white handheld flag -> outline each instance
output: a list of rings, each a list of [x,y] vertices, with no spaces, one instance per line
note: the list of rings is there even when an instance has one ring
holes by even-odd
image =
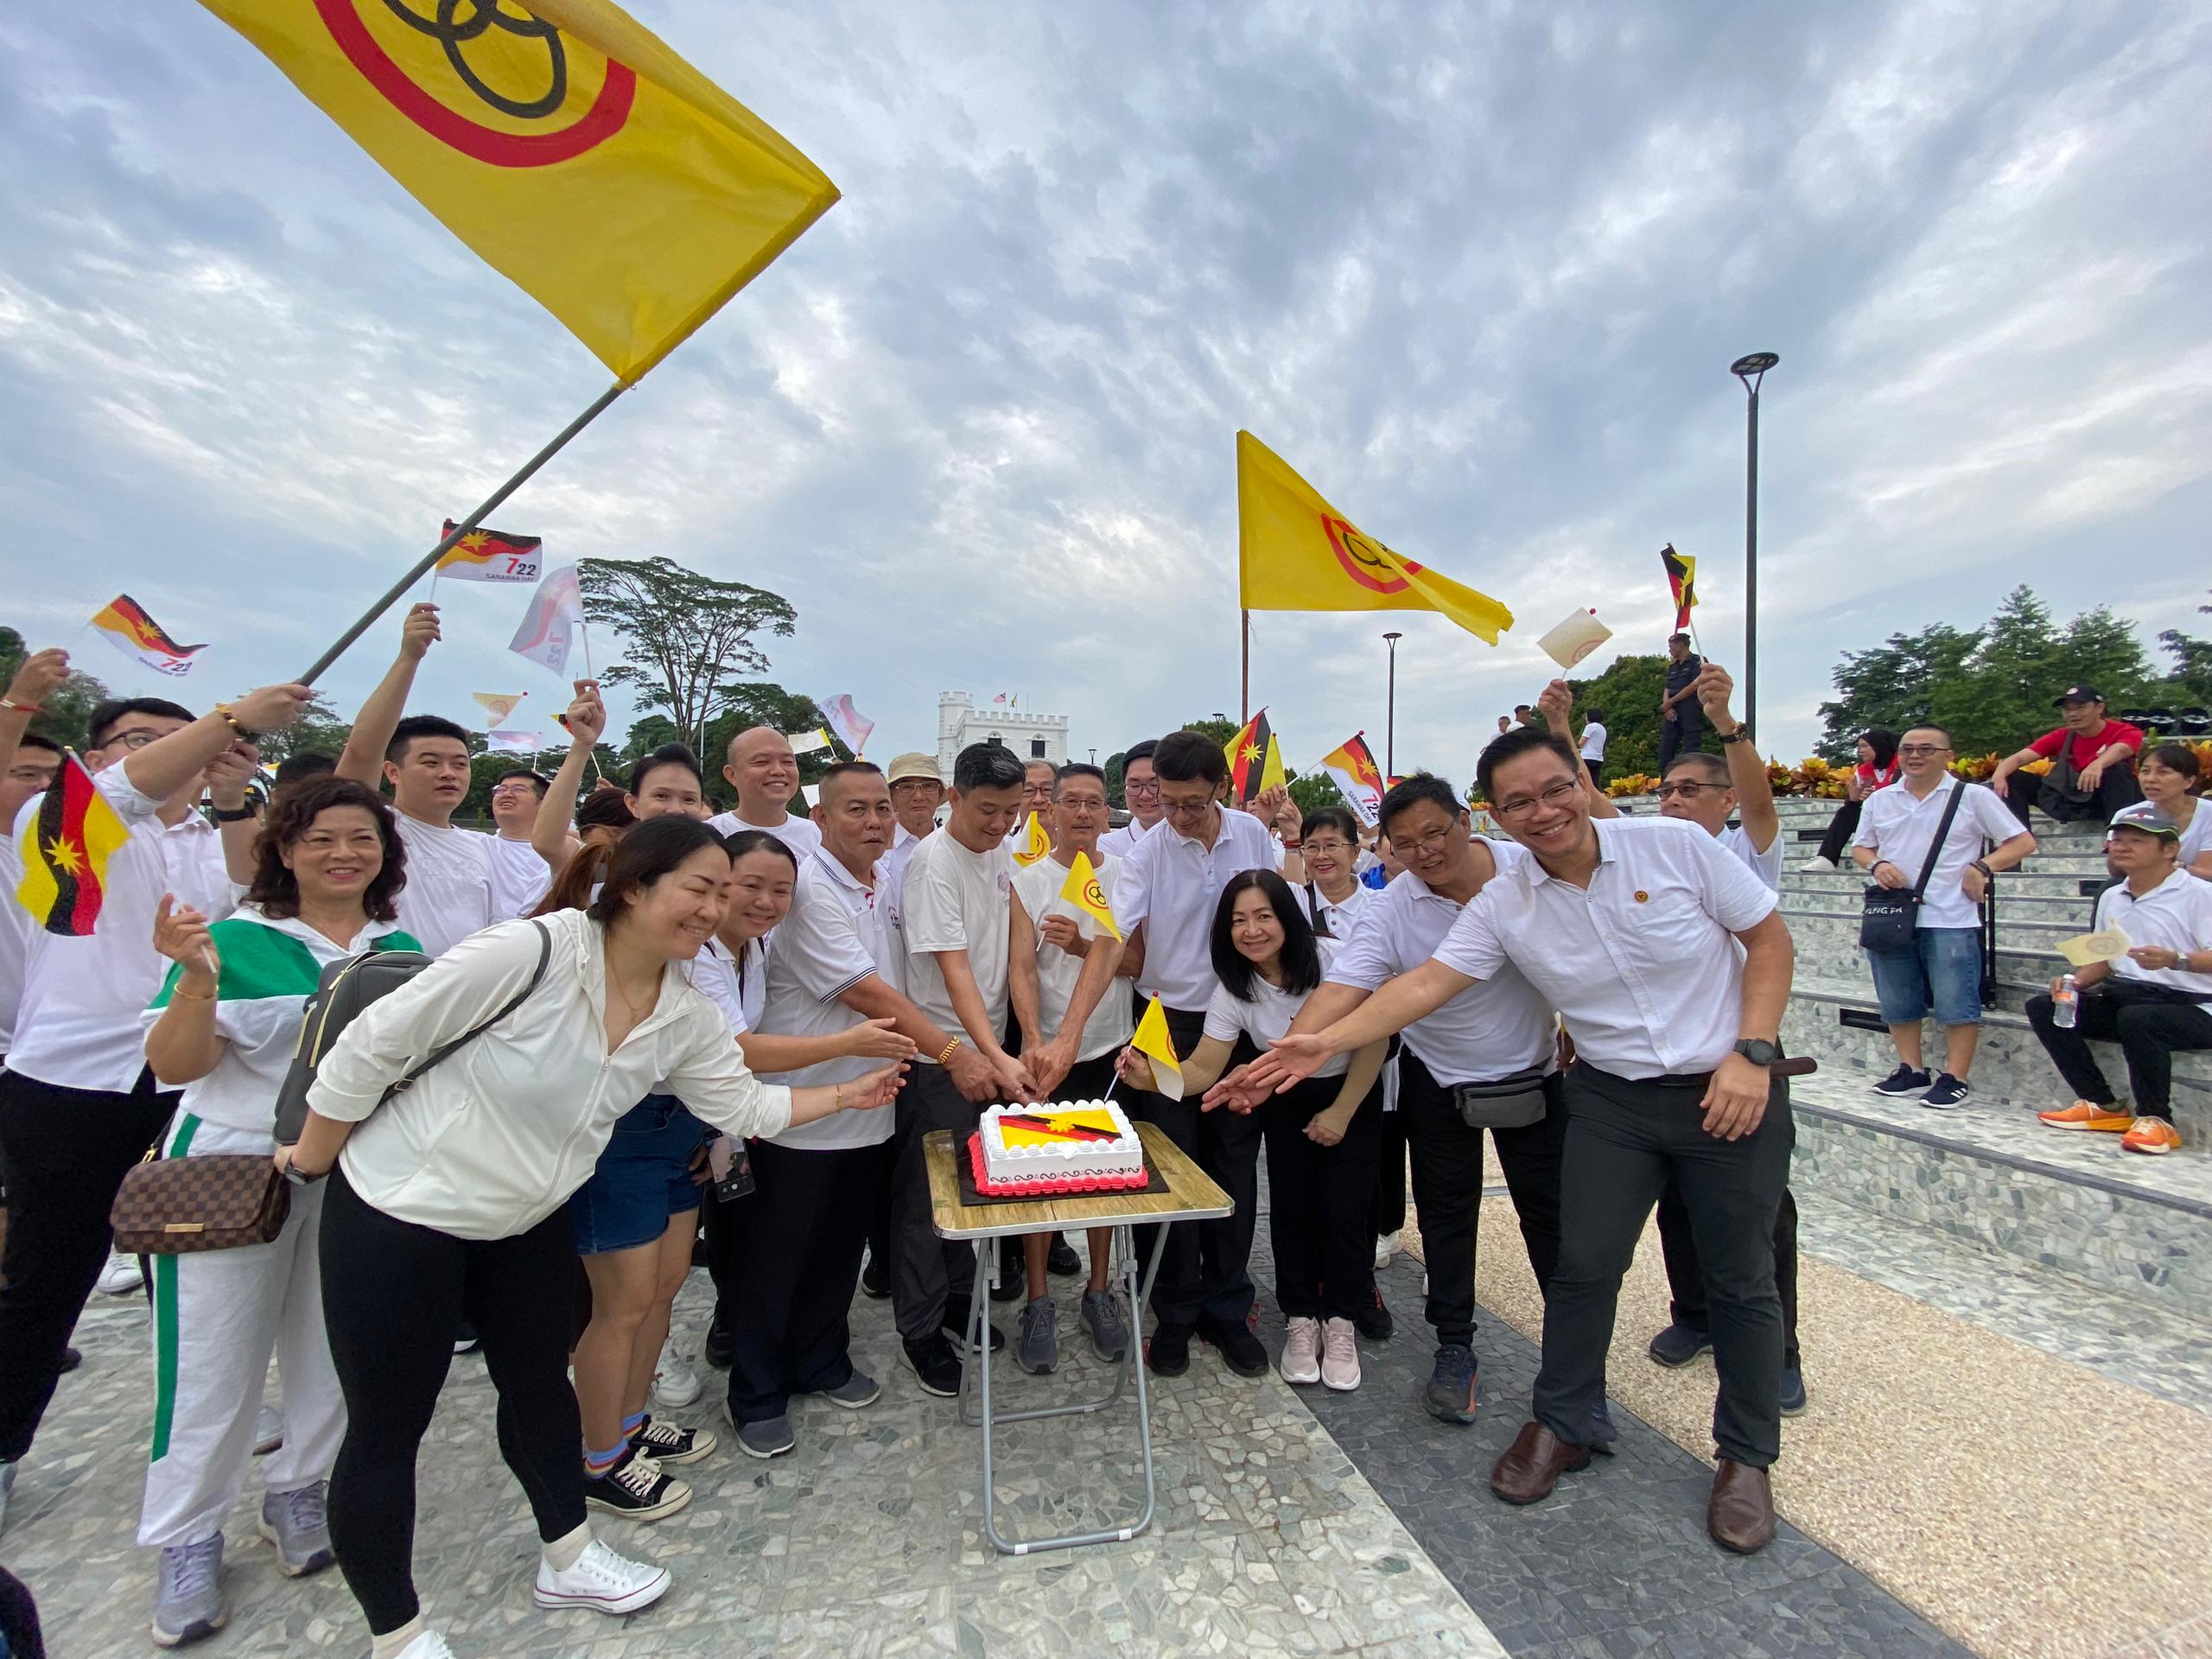
[[[577,567],[570,566],[550,571],[540,582],[530,606],[509,646],[510,650],[565,677],[575,637],[585,620]]]
[[[546,747],[542,733],[511,730],[495,730],[486,734],[486,748],[489,753],[523,755],[536,755]]]
[[[808,753],[828,748],[830,745],[829,733],[819,728],[807,731],[785,734],[794,755]]]
[[[866,741],[874,728],[874,723],[859,714],[849,694],[841,694],[819,705],[831,729],[858,758],[863,752]]]

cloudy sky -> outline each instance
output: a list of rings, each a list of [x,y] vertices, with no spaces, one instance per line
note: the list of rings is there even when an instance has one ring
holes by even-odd
[[[1255,616],[1254,684],[1298,766],[1383,717],[1382,630],[1402,627],[1397,758],[1463,778],[1491,718],[1546,677],[1534,639],[1575,604],[1591,604],[1636,649],[1656,645],[1669,617],[1655,551],[1667,540],[1702,560],[1700,629],[1715,659],[1741,664],[1744,398],[1726,365],[1754,348],[1781,353],[1763,400],[1761,721],[1770,750],[1806,753],[1836,654],[1935,619],[1976,624],[2021,580],[2067,611],[2109,600],[2145,627],[2200,623],[2212,519],[2212,12],[2177,3],[1711,5],[982,6],[636,0],[639,16],[810,154],[845,193],[827,218],[493,522],[545,537],[553,560],[660,554],[784,593],[798,608],[798,637],[772,644],[773,677],[819,696],[846,690],[880,727],[872,750],[932,745],[937,692],[1017,690],[1101,751],[1237,702],[1233,433],[1249,426],[1372,534],[1510,605],[1520,622],[1493,651],[1433,616]],[[214,641],[186,689],[196,699],[296,672],[419,551],[602,387],[605,372],[555,321],[448,236],[242,40],[193,4],[101,1],[0,11],[0,618],[133,690],[157,684],[79,627],[120,588],[181,639]],[[470,690],[530,690],[519,725],[549,725],[562,688],[505,649],[521,591],[447,584],[448,640],[421,678],[419,705],[466,716]],[[349,709],[388,659],[386,623],[326,680]]]

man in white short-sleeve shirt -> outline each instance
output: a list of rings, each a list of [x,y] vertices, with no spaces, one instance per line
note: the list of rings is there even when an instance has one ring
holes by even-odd
[[[892,842],[880,866],[879,879],[893,929],[898,931],[902,955],[904,936],[899,911],[905,870],[915,847],[937,829],[936,816],[944,801],[945,789],[936,757],[921,752],[907,752],[893,757],[887,775],[895,824]]]
[[[820,830],[807,817],[791,814],[787,804],[799,791],[798,762],[786,736],[771,728],[759,727],[736,733],[728,742],[722,774],[739,797],[735,810],[711,817],[709,824],[726,837],[747,829],[763,830],[785,842],[801,861],[821,844]]]
[[[1708,1532],[1726,1548],[1749,1554],[1771,1539],[1774,1520],[1766,1470],[1778,1454],[1782,1319],[1773,1277],[1772,1228],[1794,1140],[1785,1082],[1771,1075],[1793,955],[1773,894],[1696,826],[1637,819],[1593,823],[1580,759],[1564,741],[1535,730],[1499,738],[1482,755],[1479,783],[1498,820],[1531,855],[1491,880],[1465,908],[1434,957],[1319,1033],[1288,1037],[1276,1048],[1275,1074],[1294,1077],[1429,1013],[1510,963],[1560,1014],[1578,1053],[1566,1084],[1567,1115],[1559,1262],[1547,1293],[1543,1351],[1530,1421],[1492,1471],[1492,1489],[1511,1503],[1541,1501],[1562,1473],[1586,1466],[1619,1287],[1646,1217],[1669,1179],[1680,1185],[1706,1262],[1719,1392],[1713,1425],[1720,1462],[1707,1515]]]
[[[1952,741],[1947,729],[1925,723],[1904,733],[1897,752],[1902,775],[1895,784],[1866,798],[1853,850],[1853,860],[1884,887],[1910,892],[1918,881],[1954,798],[1958,802],[1922,895],[1911,947],[1897,952],[1867,952],[1882,1017],[1889,1028],[1900,1065],[1874,1089],[1892,1099],[1919,1096],[1923,1105],[1942,1110],[1966,1103],[1980,1022],[1982,962],[1979,910],[1993,874],[2013,868],[2036,849],[2036,841],[1992,790],[1951,777]],[[1942,1069],[1931,1077],[1923,1063],[1922,1021],[1931,1008],[1945,1031],[1946,1057]]]
[[[547,791],[547,781],[533,771],[518,767],[495,779],[488,801],[496,831],[491,839],[493,873],[493,910],[495,920],[507,920],[529,915],[544,896],[553,874],[531,842],[539,807]]]
[[[1152,759],[1157,740],[1144,740],[1130,746],[1123,757],[1122,785],[1125,804],[1131,816],[1128,823],[1101,836],[1099,846],[1102,855],[1119,860],[1127,859],[1139,841],[1160,822],[1159,785]]]
[[[1151,756],[1162,817],[1121,863],[1111,899],[1116,918],[1145,953],[1136,981],[1141,997],[1159,996],[1176,1052],[1185,1056],[1195,1050],[1217,980],[1211,963],[1211,942],[1219,897],[1230,879],[1248,869],[1275,870],[1278,861],[1267,827],[1251,813],[1222,807],[1217,797],[1230,773],[1221,745],[1201,734],[1182,730],[1159,740]],[[1247,1322],[1255,1294],[1248,1266],[1257,1198],[1258,1121],[1232,1111],[1200,1114],[1198,1102],[1134,1090],[1128,1096],[1130,1115],[1158,1123],[1230,1197],[1236,1210],[1226,1219],[1168,1230],[1151,1300],[1159,1323],[1147,1356],[1154,1372],[1172,1376],[1187,1370],[1189,1339],[1194,1333],[1215,1345],[1239,1375],[1260,1376],[1269,1362]]]

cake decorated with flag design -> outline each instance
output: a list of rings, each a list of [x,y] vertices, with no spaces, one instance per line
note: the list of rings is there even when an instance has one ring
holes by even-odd
[[[986,1107],[969,1147],[978,1192],[995,1197],[1047,1196],[1140,1190],[1147,1185],[1141,1141],[1119,1105],[1103,1100],[1034,1106],[1016,1104]]]

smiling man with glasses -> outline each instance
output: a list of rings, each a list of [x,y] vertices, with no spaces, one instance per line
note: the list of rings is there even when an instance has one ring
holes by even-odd
[[[1116,859],[1127,858],[1137,842],[1160,821],[1160,787],[1152,759],[1158,742],[1154,740],[1145,740],[1130,746],[1123,756],[1122,790],[1130,820],[1120,828],[1111,830],[1099,838],[1100,853]]]
[[[511,919],[526,916],[535,908],[549,887],[552,872],[531,840],[541,804],[548,791],[548,780],[528,768],[518,768],[502,774],[494,783],[488,798],[496,832],[491,842],[493,872],[493,910],[495,919]]]

